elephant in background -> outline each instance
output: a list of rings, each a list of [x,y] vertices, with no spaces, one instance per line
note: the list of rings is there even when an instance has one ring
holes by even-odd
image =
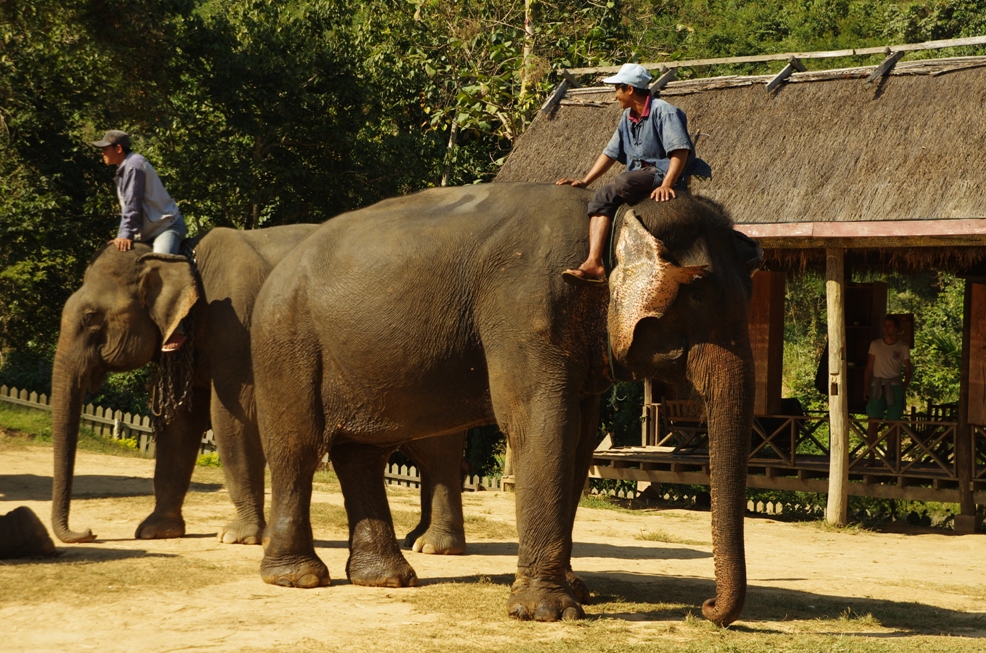
[[[189,485],[202,434],[212,425],[236,517],[217,534],[224,543],[260,544],[265,522],[263,514],[265,461],[256,425],[250,352],[250,316],[257,293],[274,265],[318,226],[302,224],[253,231],[218,228],[203,236],[194,251],[201,282],[199,286],[185,257],[153,254],[141,245],[124,254],[106,246],[93,257],[81,287],[65,305],[53,376],[53,427],[55,463],[52,521],[56,536],[64,542],[84,542],[96,539],[91,531],[73,532],[67,527],[79,420],[85,390],[96,390],[107,372],[132,370],[160,357],[160,345],[189,310],[195,312],[194,359],[191,411],[180,411],[158,436],[154,485],[157,506],[138,527],[134,536],[147,539],[181,537],[186,531],[180,509]],[[458,468],[464,436],[459,434],[407,450],[422,469],[422,519],[409,546],[426,553],[461,553],[465,547]]]
[[[0,559],[6,559],[32,557],[52,557],[58,555],[54,545],[43,523],[31,509],[25,506],[21,506],[5,514],[0,516]]]
[[[54,534],[64,542],[87,542],[96,539],[90,530],[75,532],[67,527],[80,414],[86,390],[96,391],[106,373],[132,370],[161,358],[161,345],[190,311],[194,316],[193,352],[191,410],[180,409],[157,436],[154,482],[155,509],[137,528],[135,537],[148,539],[181,537],[186,530],[181,511],[203,434],[212,423],[228,489],[237,516],[218,533],[222,542],[259,544],[265,525],[263,508],[265,460],[257,430],[250,353],[250,317],[256,295],[273,266],[318,226],[303,224],[251,231],[216,228],[201,238],[195,248],[198,282],[187,257],[152,253],[149,247],[139,244],[126,253],[107,245],[96,253],[87,268],[82,286],[68,299],[63,310],[52,381],[53,438],[55,459],[52,516]]]
[[[309,516],[312,476],[321,457],[329,451],[342,486],[351,531],[347,576],[356,584],[395,586],[416,585],[417,577],[397,547],[382,478],[386,448],[495,421],[514,450],[519,543],[517,572],[507,609],[516,618],[547,621],[585,616],[576,594],[580,581],[571,571],[572,526],[591,458],[599,417],[599,396],[614,380],[647,377],[690,381],[704,399],[709,423],[716,596],[703,606],[705,616],[720,625],[734,621],[742,609],[746,588],[743,524],[747,451],[753,416],[754,378],[747,320],[753,273],[763,256],[756,244],[734,231],[726,211],[712,201],[687,195],[666,203],[645,202],[615,219],[616,261],[608,288],[572,288],[559,275],[586,257],[585,217],[589,191],[528,183],[432,189],[338,216],[323,225],[272,272],[257,299],[253,317],[253,354],[259,425],[272,476],[271,520],[265,535],[261,576],[266,582],[297,587],[328,585],[329,571],[315,553]]]

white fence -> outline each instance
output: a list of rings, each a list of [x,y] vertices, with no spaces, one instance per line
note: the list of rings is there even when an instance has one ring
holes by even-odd
[[[81,425],[92,430],[97,435],[118,440],[125,439],[136,439],[138,450],[147,457],[153,457],[155,451],[151,417],[144,415],[127,413],[86,403],[83,408],[81,418]],[[36,410],[51,412],[50,399],[44,394],[0,386],[0,401]],[[203,435],[200,453],[206,453],[216,450],[214,435],[211,429]]]
[[[80,425],[90,429],[98,435],[115,439],[136,439],[138,450],[147,457],[154,457],[155,449],[151,419],[148,415],[135,415],[90,404],[86,404],[83,408]],[[0,401],[35,410],[51,412],[50,399],[44,394],[0,386]],[[420,472],[414,466],[400,466],[395,464],[387,466],[385,476],[388,484],[409,487],[420,487]],[[471,476],[464,481],[464,489],[472,491],[485,490],[502,490],[502,480],[498,478]],[[200,453],[215,452],[216,446],[213,431],[211,429],[203,435]]]

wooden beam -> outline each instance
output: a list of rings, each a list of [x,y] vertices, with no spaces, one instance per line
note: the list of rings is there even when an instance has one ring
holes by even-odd
[[[652,95],[655,95],[669,83],[675,79],[677,71],[677,67],[667,67],[662,64],[660,68],[663,74],[650,86],[650,91]]]
[[[876,83],[888,74],[903,56],[905,52],[901,51],[891,52],[889,47],[886,52],[887,56],[884,60],[870,75],[865,82],[865,86],[869,87]]]
[[[766,90],[768,93],[776,88],[796,71],[801,72],[806,72],[806,68],[797,57],[792,55],[788,60],[788,64],[773,78],[766,84]]]
[[[545,115],[549,115],[557,104],[564,98],[569,86],[567,79],[560,82],[553,93],[549,96],[541,107],[540,112]]]
[[[747,223],[737,224],[736,229],[757,240],[776,238],[827,238],[831,239],[848,238],[895,238],[920,237],[960,237],[964,238],[986,236],[986,219],[982,218],[973,219],[856,221],[852,222],[799,222]]]
[[[958,424],[956,432],[955,461],[959,490],[960,514],[955,516],[954,530],[958,533],[968,534],[977,531],[977,514],[972,484],[973,470],[975,455],[971,423],[981,423],[986,420],[984,413],[984,392],[986,385],[986,357],[982,340],[986,326],[986,286],[966,279],[964,291],[963,329],[962,357],[960,371],[960,390]]]
[[[827,248],[826,253],[826,283],[829,359],[828,397],[830,420],[830,461],[826,518],[829,523],[843,525],[847,520],[849,453],[849,429],[846,345],[844,292],[845,288],[844,269],[845,250],[841,248]]]
[[[658,69],[663,65],[672,65],[680,68],[685,67],[779,61],[785,61],[794,56],[801,60],[861,56],[884,53],[888,47],[876,47],[827,51],[815,51],[717,58],[644,63],[640,64],[652,71]],[[915,44],[904,44],[889,46],[892,51],[897,52],[917,51],[986,44],[986,35],[966,38],[932,41]],[[574,68],[568,71],[574,75],[608,73],[617,72],[621,66],[615,66]]]
[[[580,86],[574,76],[567,70],[562,70],[561,74],[568,83],[570,88],[579,88]]]

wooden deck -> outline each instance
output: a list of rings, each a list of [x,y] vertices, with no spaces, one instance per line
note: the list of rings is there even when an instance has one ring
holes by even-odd
[[[954,503],[959,501],[958,476],[954,457],[957,423],[952,421],[933,421],[919,417],[897,422],[882,422],[877,441],[871,445],[866,443],[867,419],[851,419],[850,495]],[[686,407],[658,405],[648,445],[596,450],[589,476],[597,478],[693,485],[709,485],[708,437],[702,416]],[[828,493],[828,418],[823,415],[777,416],[756,420],[751,438],[747,485],[753,488]],[[973,485],[976,503],[986,503],[986,428],[975,425],[972,429],[975,446]]]

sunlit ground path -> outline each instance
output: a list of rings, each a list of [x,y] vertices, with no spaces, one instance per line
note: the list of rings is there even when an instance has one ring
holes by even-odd
[[[219,468],[197,468],[185,508],[188,536],[179,540],[134,541],[135,526],[152,509],[152,460],[80,452],[71,521],[74,528],[92,527],[100,538],[90,545],[59,545],[62,555],[53,561],[9,561],[0,565],[0,620],[4,651],[423,651],[977,651],[986,649],[986,565],[982,564],[986,536],[959,536],[923,529],[885,534],[857,529],[830,530],[817,523],[786,523],[764,518],[748,518],[746,540],[750,589],[742,618],[729,629],[718,629],[700,617],[700,603],[714,594],[709,513],[678,510],[581,509],[576,523],[574,569],[588,581],[594,599],[585,622],[552,624],[520,623],[506,617],[505,605],[516,557],[513,495],[488,491],[465,495],[468,555],[451,557],[406,553],[423,586],[402,590],[355,587],[345,579],[347,529],[339,487],[330,473],[318,474],[313,511],[316,548],[333,575],[333,586],[315,590],[287,589],[264,584],[259,577],[260,547],[221,545],[214,533],[233,514]],[[0,435],[0,513],[27,504],[46,521],[50,510],[52,449]],[[390,497],[399,536],[417,523],[417,491],[392,488]]]

